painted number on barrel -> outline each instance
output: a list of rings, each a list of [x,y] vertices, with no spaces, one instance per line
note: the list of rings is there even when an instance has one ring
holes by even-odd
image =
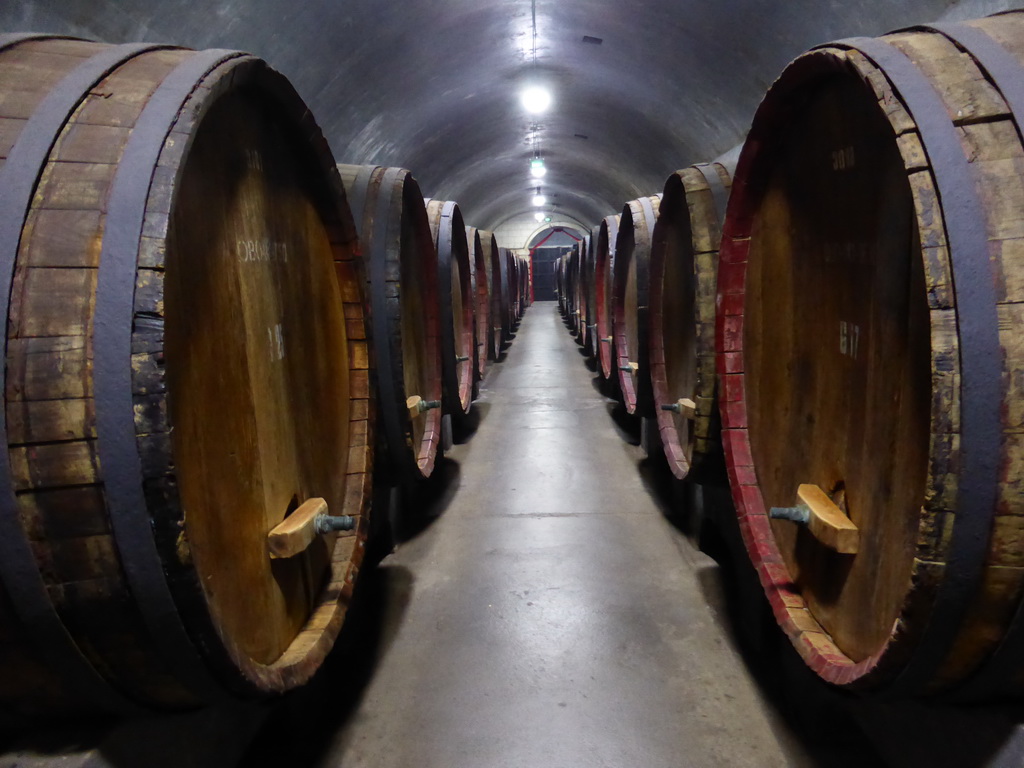
[[[284,359],[284,347],[282,325],[278,324],[271,328],[267,328],[268,340],[270,352],[270,359],[272,362]]]
[[[832,167],[834,171],[842,171],[852,169],[855,165],[855,155],[853,146],[849,146],[840,149],[832,151]]]
[[[845,321],[839,321],[840,339],[840,353],[856,360],[858,356],[861,331],[859,326]]]

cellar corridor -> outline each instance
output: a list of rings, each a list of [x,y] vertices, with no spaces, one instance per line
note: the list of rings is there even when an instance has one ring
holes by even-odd
[[[383,600],[393,615],[384,619],[377,664],[360,700],[326,749],[321,766],[473,768],[507,766],[576,767],[794,766],[814,764],[762,697],[734,646],[721,603],[718,567],[671,526],[637,470],[641,449],[618,434],[611,410],[615,402],[603,396],[552,301],[529,308],[504,361],[491,367],[476,404],[480,425],[470,441],[455,447],[443,471],[448,474],[443,514],[380,564]],[[846,765],[838,756],[829,765]]]

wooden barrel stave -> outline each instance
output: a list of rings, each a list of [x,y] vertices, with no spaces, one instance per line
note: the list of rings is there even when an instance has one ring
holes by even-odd
[[[155,682],[138,668],[137,658],[156,651],[144,638],[145,631],[115,557],[116,545],[100,499],[83,494],[90,503],[65,507],[70,525],[57,524],[61,511],[49,516],[33,502],[30,456],[33,441],[78,438],[72,450],[67,450],[67,443],[48,445],[45,457],[52,477],[62,470],[62,454],[76,454],[77,462],[71,470],[93,473],[91,446],[93,409],[86,395],[84,343],[80,339],[61,343],[61,339],[6,339],[7,355],[5,437],[16,445],[10,452],[10,487],[18,521],[5,539],[31,542],[33,561],[26,566],[40,568],[41,597],[55,611],[54,622],[44,627],[37,617],[27,626],[35,644],[66,664],[82,647],[84,657],[120,690],[142,697],[163,695],[168,702],[187,701],[189,696],[165,676]],[[0,72],[28,85],[13,102],[4,97],[4,116],[13,122],[3,181],[8,205],[16,195],[13,181],[35,184],[44,166],[53,175],[48,142],[59,139],[64,125],[85,95],[85,90],[117,68],[117,61],[102,67],[76,89],[71,86],[72,80],[113,47],[90,43],[40,40],[21,43],[5,50],[0,58]],[[10,295],[12,308],[22,305],[26,270],[22,261],[14,262],[18,239],[23,241],[23,254],[40,254],[21,230],[32,227],[41,212],[4,208],[4,231],[14,228],[14,242],[4,241],[2,256],[9,279],[23,284]],[[46,353],[46,347],[74,347],[78,352],[68,351],[68,367],[76,370],[78,382],[68,391],[51,381],[60,358]],[[44,109],[54,113],[53,134],[45,137],[42,154],[18,167],[40,125]],[[40,610],[21,601],[31,585],[8,570],[6,577],[20,614],[30,615]],[[66,406],[79,417],[73,430],[63,427],[59,406]],[[22,401],[29,382],[35,383],[39,403]],[[66,223],[75,215],[56,211],[46,225]],[[48,531],[67,530],[65,542],[49,542]],[[87,695],[104,695],[105,684],[98,680]],[[67,633],[69,647],[57,647],[56,636]],[[45,305],[45,284],[38,289],[37,305]],[[68,594],[65,584],[81,585],[85,588]],[[95,622],[96,607],[104,608],[104,620]],[[58,96],[67,102],[57,111],[53,111]],[[119,596],[121,600],[103,601],[104,593]],[[113,668],[105,662],[104,653],[113,654]],[[89,279],[94,271],[73,270]],[[137,103],[131,117],[137,117],[143,103]],[[74,294],[76,283],[68,280],[68,290]],[[97,248],[86,254],[97,260]],[[18,142],[28,127],[27,141]],[[108,187],[112,173],[107,172],[105,180]],[[85,311],[78,300],[79,316]],[[24,202],[29,205],[30,186]]]
[[[650,267],[651,275],[649,353],[655,410],[669,467],[676,477],[683,480],[708,459],[721,456],[720,425],[717,402],[714,333],[718,259],[725,199],[731,182],[726,170],[718,163],[703,167],[693,166],[674,173],[666,184],[653,237]],[[669,411],[661,407],[677,403],[682,397],[691,400],[697,408],[694,414]]]
[[[1021,664],[985,664],[1013,629],[1024,581],[1014,532],[1020,507],[1014,446],[1021,401],[1011,383],[1021,367],[1012,244],[1018,234],[1005,200],[1022,198],[1020,129],[1001,94],[968,53],[937,32],[914,30],[871,41],[845,41],[802,56],[785,72],[764,102],[736,176],[744,178],[739,202],[730,206],[720,277],[719,365],[732,406],[723,412],[727,457],[745,537],[779,620],[809,665],[830,683],[903,694],[967,686],[973,695],[1020,691]],[[779,503],[780,489],[765,488],[765,477],[777,484],[765,444],[755,436],[773,428],[757,391],[778,391],[778,374],[761,362],[778,351],[760,352],[768,310],[743,308],[764,285],[761,244],[769,217],[751,214],[759,206],[772,209],[774,234],[803,223],[783,224],[789,202],[753,148],[756,139],[767,153],[780,151],[774,132],[800,115],[792,95],[830,81],[847,90],[833,100],[882,117],[873,124],[850,108],[839,127],[818,116],[818,134],[828,128],[833,172],[856,176],[856,165],[874,159],[860,137],[874,135],[889,148],[875,174],[887,179],[859,187],[886,199],[893,211],[906,211],[913,225],[901,255],[910,274],[889,283],[905,286],[915,299],[901,314],[902,330],[881,333],[895,321],[867,315],[852,326],[872,328],[867,342],[846,330],[847,358],[852,342],[870,356],[881,342],[909,347],[896,359],[912,358],[899,386],[888,385],[904,406],[886,444],[899,447],[847,455],[834,467],[799,467],[803,480],[826,486],[842,479],[851,517],[862,530],[862,549],[841,580],[816,584],[815,570],[829,565],[795,561],[800,539],[779,520],[767,527],[763,509]],[[993,273],[994,299],[970,297],[983,311],[974,318],[964,314],[957,288],[969,283],[963,260],[971,253],[986,253]],[[1004,42],[1020,68],[1024,24],[1018,14],[966,25]],[[847,428],[859,444],[878,445],[879,426],[862,424],[865,407],[846,393],[842,408],[855,414]],[[989,479],[990,489],[964,496],[965,482],[978,483],[983,472],[969,472],[963,462],[985,457],[1003,470]],[[960,368],[963,355],[975,359],[985,344],[999,347],[997,373],[979,381],[986,360]],[[998,445],[987,447],[973,423],[990,412],[1000,421]],[[982,388],[996,386],[997,396],[969,402],[964,373]],[[999,340],[963,345],[964,321]],[[965,547],[962,531],[991,520],[990,530]],[[877,286],[855,297],[860,304],[892,298]],[[779,296],[799,287],[792,279],[772,286]],[[853,247],[834,253],[835,261],[860,258]],[[771,310],[772,323],[789,322],[786,309]],[[842,295],[831,303],[864,313]],[[880,587],[886,596],[880,606],[870,593]],[[966,430],[974,428],[968,452],[963,452]],[[993,504],[971,502],[991,492]],[[899,475],[876,476],[896,464]],[[858,635],[853,618],[871,629]],[[820,114],[843,114],[826,104]],[[969,251],[965,231],[979,244]],[[799,397],[787,408],[799,415]],[[928,87],[907,87],[924,77]],[[832,325],[827,312],[815,322]]]

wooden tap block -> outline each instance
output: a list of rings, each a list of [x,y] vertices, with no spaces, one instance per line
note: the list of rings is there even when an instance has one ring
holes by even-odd
[[[627,363],[627,364],[631,370],[632,374],[636,374],[639,368],[639,364],[631,361]]]
[[[409,412],[410,418],[414,418],[420,415],[423,410],[421,406],[422,398],[417,395],[408,396],[406,404]]]
[[[813,484],[801,484],[798,488],[798,499],[811,511],[808,526],[810,533],[820,542],[827,547],[843,554],[857,554],[859,547],[859,530],[852,522],[821,488]]]
[[[269,532],[267,539],[269,554],[272,559],[289,558],[306,550],[318,535],[315,521],[318,515],[327,514],[327,504],[324,498],[311,498],[304,502],[289,516]]]
[[[696,416],[696,404],[692,399],[686,398],[682,398],[678,400],[679,412],[685,419],[694,419]]]

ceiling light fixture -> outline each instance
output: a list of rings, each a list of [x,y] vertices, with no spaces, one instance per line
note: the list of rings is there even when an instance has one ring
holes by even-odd
[[[545,205],[547,201],[545,196],[541,194],[540,187],[537,187],[534,196],[532,200],[533,205],[539,207]]]
[[[545,215],[542,211],[538,211],[534,213],[534,217],[537,222],[541,222],[545,220]]]
[[[528,86],[521,92],[520,97],[522,105],[526,111],[532,114],[539,114],[545,112],[549,107],[552,101],[550,92],[545,88],[541,86]]]
[[[536,157],[531,160],[530,166],[531,174],[534,178],[540,178],[544,177],[547,171],[543,158],[539,157]]]

